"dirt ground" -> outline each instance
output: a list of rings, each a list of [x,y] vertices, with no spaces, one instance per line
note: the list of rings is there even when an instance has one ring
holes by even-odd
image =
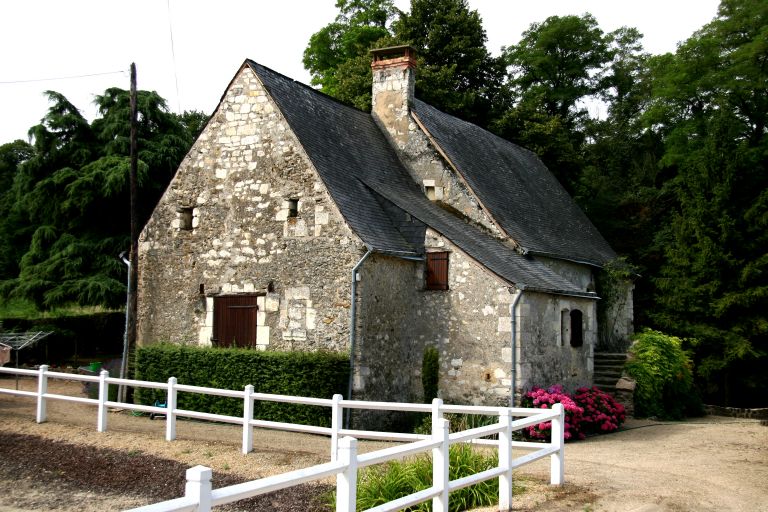
[[[48,423],[36,424],[34,399],[0,395],[0,512],[36,511],[89,512],[124,509],[182,496],[186,468],[199,464],[213,468],[215,488],[325,462],[329,460],[330,442],[325,437],[256,429],[254,453],[240,454],[242,430],[236,426],[189,421],[178,422],[176,442],[164,441],[165,421],[134,416],[126,411],[109,413],[107,433],[96,433],[96,407],[59,401],[48,401]],[[541,460],[514,473],[525,490],[513,500],[515,511],[651,512],[662,511],[768,511],[768,428],[752,420],[738,420],[711,416],[690,421],[667,423],[631,419],[620,432],[566,445],[565,486],[548,487],[548,460]],[[221,510],[317,511],[330,510],[325,501],[334,481],[328,480],[239,502]],[[81,393],[81,383],[49,381],[49,392],[73,395]],[[391,445],[385,443],[361,442],[361,450],[368,451]],[[22,379],[20,388],[32,390],[35,382]],[[1,378],[0,387],[14,387],[13,379]]]

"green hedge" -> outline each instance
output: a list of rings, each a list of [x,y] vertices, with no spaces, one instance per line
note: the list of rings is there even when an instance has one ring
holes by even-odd
[[[345,354],[325,352],[264,352],[246,349],[190,347],[163,343],[138,348],[136,359],[136,380],[165,382],[172,376],[177,378],[179,384],[239,390],[250,384],[254,386],[255,392],[309,397],[330,398],[335,394],[344,394],[347,388],[349,373],[349,360]],[[324,426],[330,426],[331,408],[325,407],[257,401],[254,406],[254,418],[267,420]],[[178,407],[183,409],[236,416],[242,416],[242,400],[230,398],[179,392]],[[152,405],[156,399],[163,402],[167,399],[163,391],[138,388],[134,397],[137,403]]]

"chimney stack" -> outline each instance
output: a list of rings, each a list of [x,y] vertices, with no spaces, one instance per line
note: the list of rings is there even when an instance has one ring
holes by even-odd
[[[395,142],[401,148],[407,141],[410,121],[409,114],[409,109],[414,97],[414,93],[416,58],[414,48],[405,45],[371,50],[373,60],[371,65],[373,77],[372,88],[372,114],[375,120]]]

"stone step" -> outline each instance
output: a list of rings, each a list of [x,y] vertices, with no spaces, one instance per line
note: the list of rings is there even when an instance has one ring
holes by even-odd
[[[614,353],[594,352],[594,362],[609,362],[624,363],[627,359],[627,355],[622,353]]]
[[[612,373],[610,374],[617,373],[622,373],[625,365],[608,365],[594,364],[594,373]]]
[[[612,379],[614,382],[621,378],[623,374],[622,372],[611,373],[595,372],[593,375],[593,380],[598,381],[596,380],[603,379]]]
[[[610,377],[606,377],[594,376],[593,381],[594,385],[601,389],[606,390],[613,390],[616,383],[619,379],[619,377],[614,378]],[[604,389],[603,388],[608,388]]]

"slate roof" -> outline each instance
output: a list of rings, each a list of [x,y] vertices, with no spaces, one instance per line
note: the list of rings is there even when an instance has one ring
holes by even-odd
[[[371,250],[402,256],[423,256],[423,230],[425,225],[440,233],[478,262],[509,283],[529,289],[572,295],[595,296],[585,292],[535,259],[521,255],[505,243],[438,206],[427,198],[400,162],[396,153],[369,114],[343,104],[311,88],[248,59],[247,64],[254,71],[278,106],[312,162],[348,224]],[[406,224],[406,212],[416,220],[409,228]]]
[[[526,251],[558,258],[600,265],[616,257],[611,247],[556,179],[535,154],[479,127],[442,112],[417,99],[412,110],[423,125],[503,229]]]

